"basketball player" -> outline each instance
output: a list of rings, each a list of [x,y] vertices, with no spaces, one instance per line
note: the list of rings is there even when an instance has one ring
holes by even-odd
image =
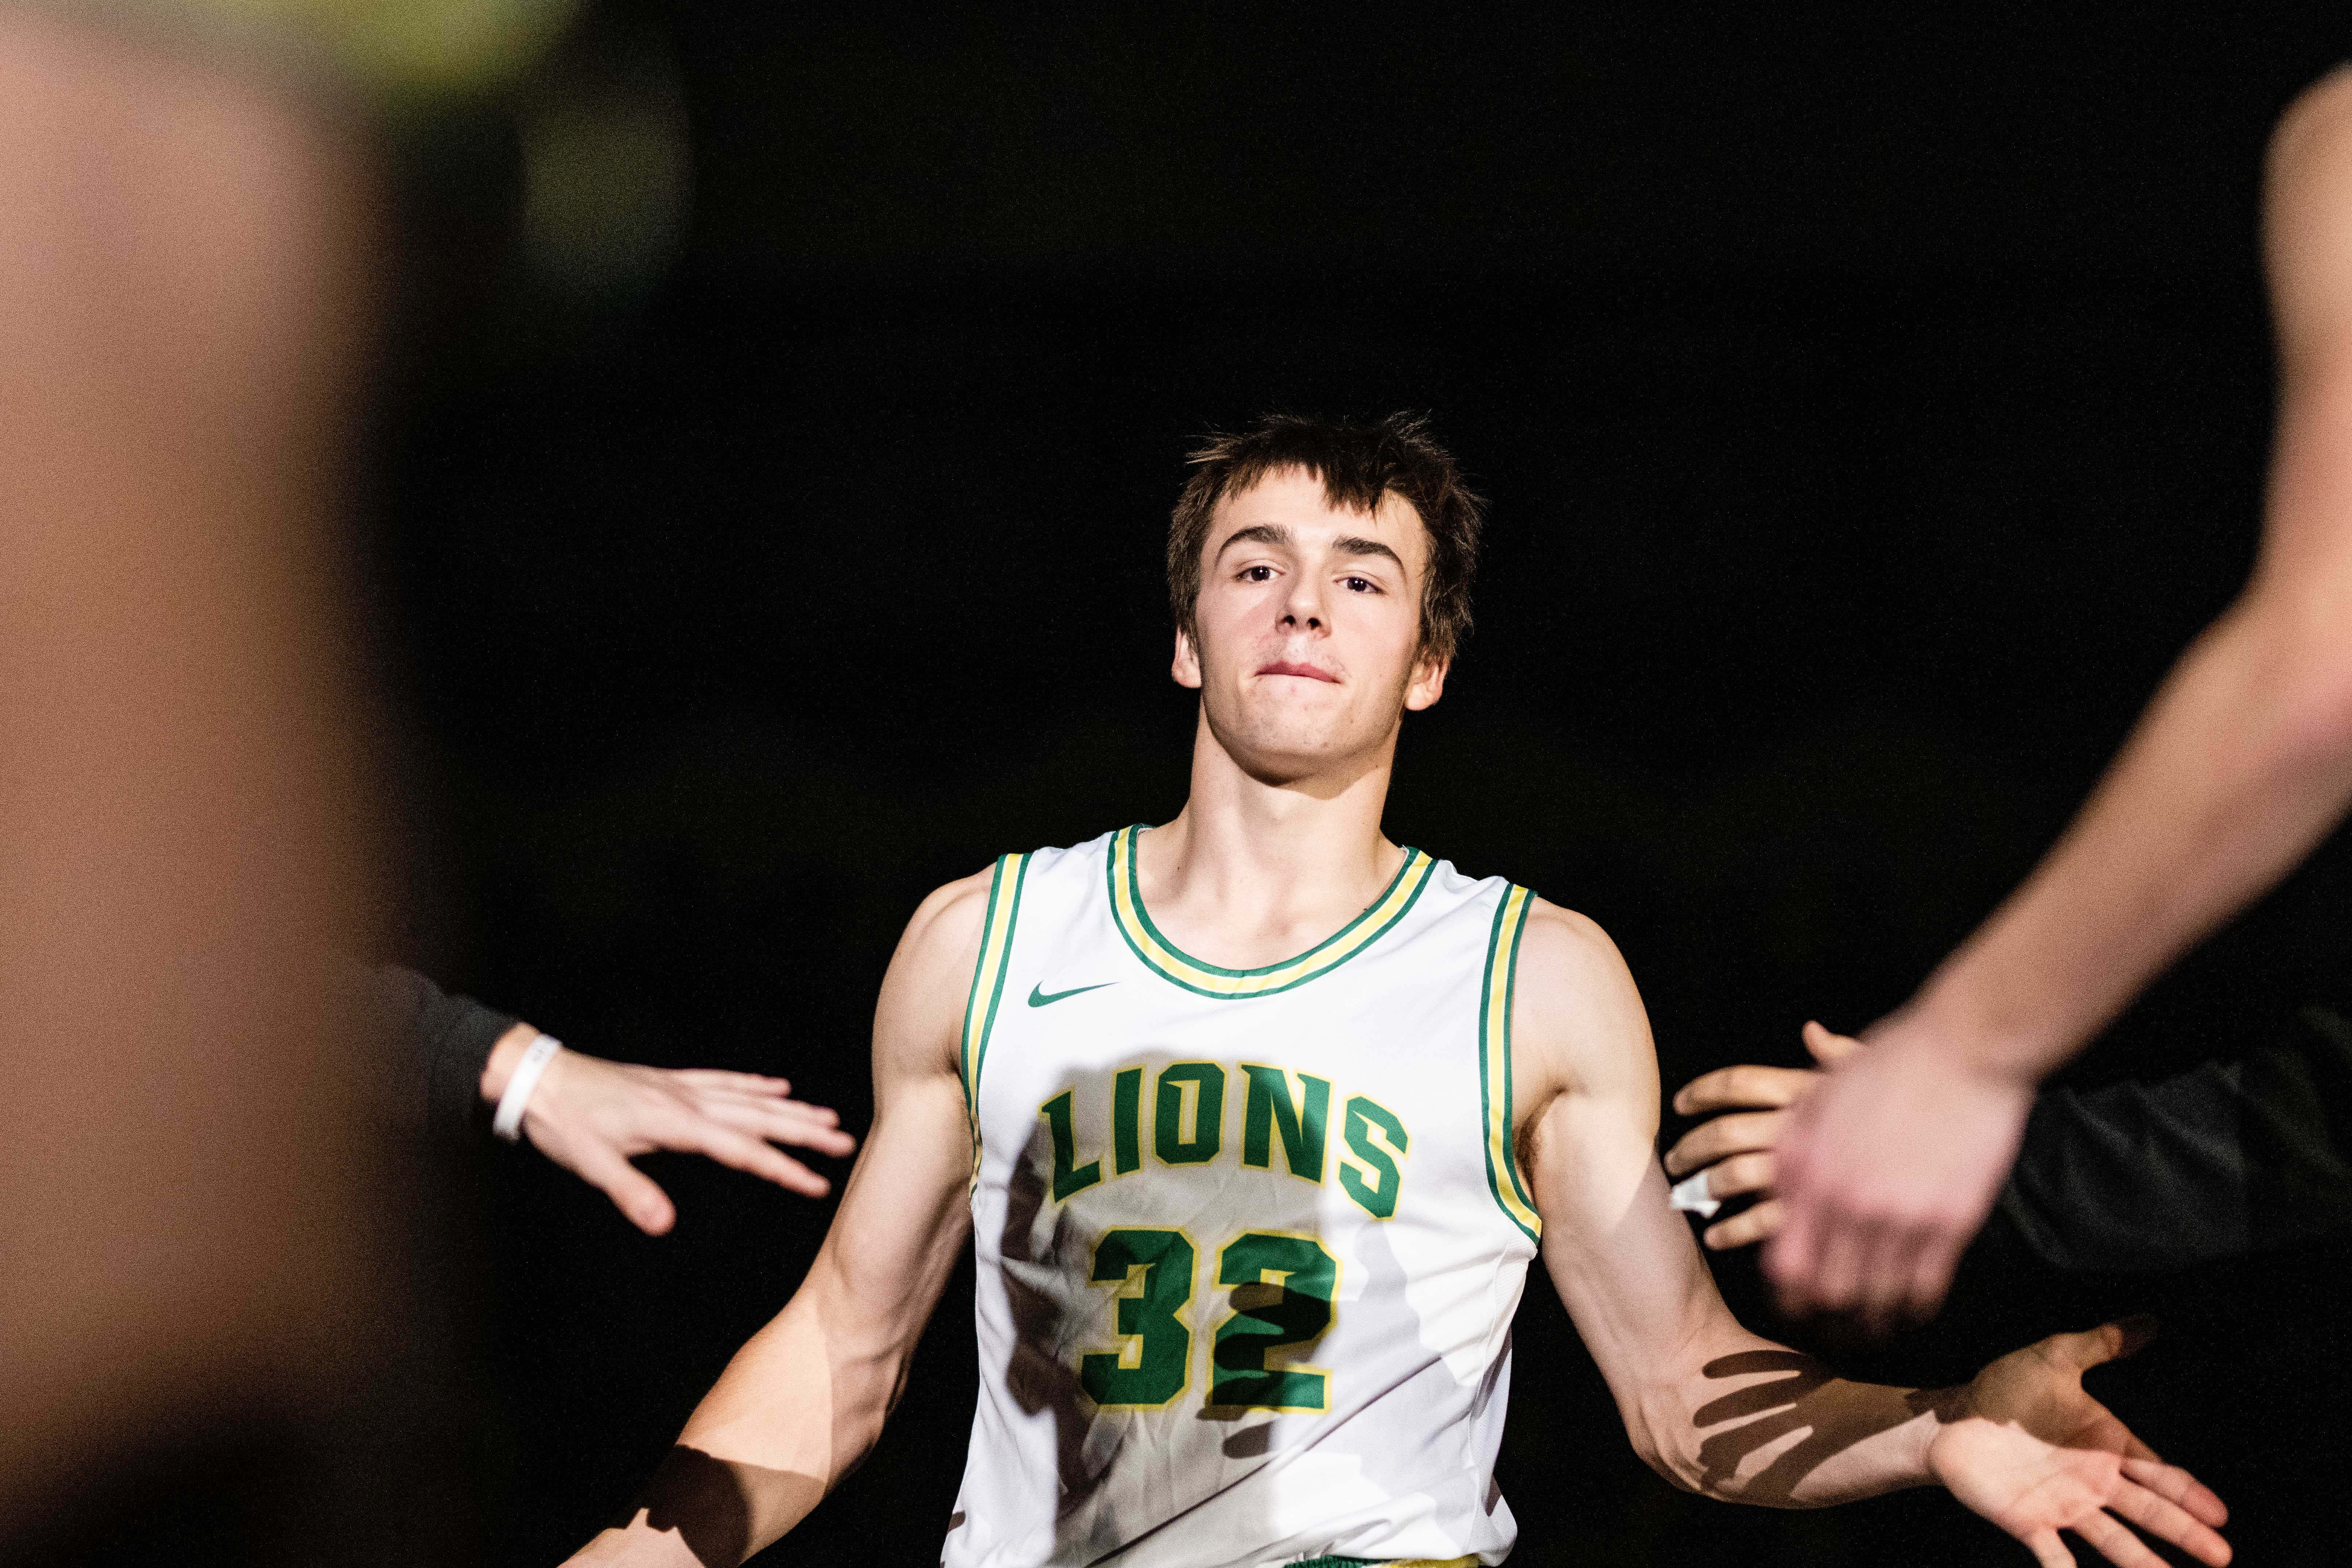
[[[2057,1565],[2066,1529],[2129,1568],[2158,1561],[2121,1521],[2223,1564],[2221,1502],[2185,1472],[2161,1464],[2079,1385],[2082,1370],[2129,1348],[2119,1326],[2056,1338],[1996,1362],[1968,1386],[1928,1392],[1854,1384],[1738,1326],[1669,1203],[1654,1150],[1659,1089],[1643,1005],[1611,942],[1589,920],[1385,840],[1380,826],[1402,714],[1438,700],[1466,613],[1478,515],[1450,459],[1409,419],[1368,427],[1277,419],[1199,453],[1171,531],[1176,679],[1202,692],[1189,804],[1171,823],[1003,859],[925,900],[885,978],[876,1025],[877,1118],[832,1231],[801,1290],[734,1358],[627,1523],[599,1534],[574,1562],[730,1565],[787,1531],[873,1444],[966,1236],[976,1240],[982,1389],[963,1486],[940,1558],[954,1568],[1093,1563],[1194,1567],[1502,1561],[1517,1531],[1490,1474],[1507,1402],[1510,1328],[1528,1263],[1540,1254],[1609,1382],[1636,1451],[1672,1482],[1728,1500],[1804,1507],[1937,1481]]]

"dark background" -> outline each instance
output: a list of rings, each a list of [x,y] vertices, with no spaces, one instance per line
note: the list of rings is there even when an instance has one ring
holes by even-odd
[[[2352,41],[2337,10],[2230,8],[2196,26],[2035,8],[1910,6],[1845,21],[1630,5],[1517,17],[1336,8],[1034,6],[1010,17],[715,5],[592,11],[523,94],[396,138],[407,326],[378,439],[368,559],[384,677],[407,731],[402,808],[421,871],[402,957],[604,1056],[779,1072],[863,1129],[871,998],[900,925],[924,891],[1009,849],[1073,842],[1181,805],[1192,708],[1170,680],[1160,542],[1189,443],[1265,411],[1427,411],[1493,504],[1477,630],[1440,707],[1408,725],[1389,833],[1592,914],[1620,942],[1650,1003],[1666,1086],[1737,1058],[1795,1062],[1804,1017],[1853,1030],[1899,1001],[2054,836],[2178,650],[2243,581],[2256,533],[2273,391],[2257,247],[2260,156],[2276,113]],[[465,1500],[499,1562],[552,1563],[625,1501],[735,1346],[789,1296],[830,1211],[694,1161],[648,1162],[681,1204],[674,1236],[638,1237],[599,1195],[532,1156],[494,1152],[460,1172],[444,1272],[472,1318]],[[2093,1385],[2151,1441],[2230,1500],[2242,1563],[2330,1563],[2347,1384],[2335,1331],[2348,1254],[2324,1247],[2168,1279],[2059,1279],[1991,1232],[1938,1323],[1841,1363],[1899,1381],[1946,1381],[2042,1332],[2152,1309],[2165,1338]],[[2026,1553],[1934,1493],[1786,1516],[1685,1498],[1642,1469],[1547,1280],[1529,1279],[1501,1479],[1523,1525],[1517,1563],[2017,1563]],[[2352,910],[2335,848],[2136,1008],[2074,1075],[2152,1074],[2261,1044],[2298,1002],[2336,994]],[[892,1427],[871,1459],[772,1561],[931,1563],[956,1488],[973,1394],[967,1269],[950,1288]],[[1717,1271],[1754,1326],[1822,1343],[1769,1318],[1745,1256]]]

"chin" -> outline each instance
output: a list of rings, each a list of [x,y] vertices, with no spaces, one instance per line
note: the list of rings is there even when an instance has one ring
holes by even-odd
[[[1345,734],[1338,725],[1276,721],[1244,724],[1220,737],[1226,752],[1244,771],[1265,783],[1283,784],[1329,770],[1350,757],[1377,747],[1379,739]]]

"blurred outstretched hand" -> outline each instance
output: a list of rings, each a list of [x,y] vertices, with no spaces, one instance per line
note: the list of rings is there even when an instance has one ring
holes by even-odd
[[[1773,1148],[1773,1182],[1780,1213],[1761,1260],[1783,1311],[1795,1314],[1823,1312],[1853,1316],[1874,1331],[1901,1320],[1925,1320],[1940,1307],[1962,1254],[1989,1215],[2016,1157],[2035,1094],[2032,1079],[1977,1064],[1914,1015],[1899,1013],[1867,1030],[1864,1050],[1848,1055],[1787,1109]]]

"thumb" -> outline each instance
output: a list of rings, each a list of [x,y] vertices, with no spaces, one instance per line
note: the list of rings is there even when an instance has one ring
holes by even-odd
[[[1834,1033],[1818,1022],[1810,1020],[1803,1026],[1801,1033],[1806,1048],[1815,1060],[1824,1066],[1834,1065],[1862,1047],[1858,1039]]]
[[[659,1236],[667,1233],[675,1222],[675,1208],[662,1189],[609,1145],[596,1144],[582,1152],[575,1168],[578,1175],[605,1194],[626,1218],[647,1235]]]
[[[2087,1331],[2053,1336],[2048,1342],[2054,1359],[2078,1372],[2134,1354],[2156,1337],[2158,1324],[2154,1317],[2142,1314],[2107,1322]]]

